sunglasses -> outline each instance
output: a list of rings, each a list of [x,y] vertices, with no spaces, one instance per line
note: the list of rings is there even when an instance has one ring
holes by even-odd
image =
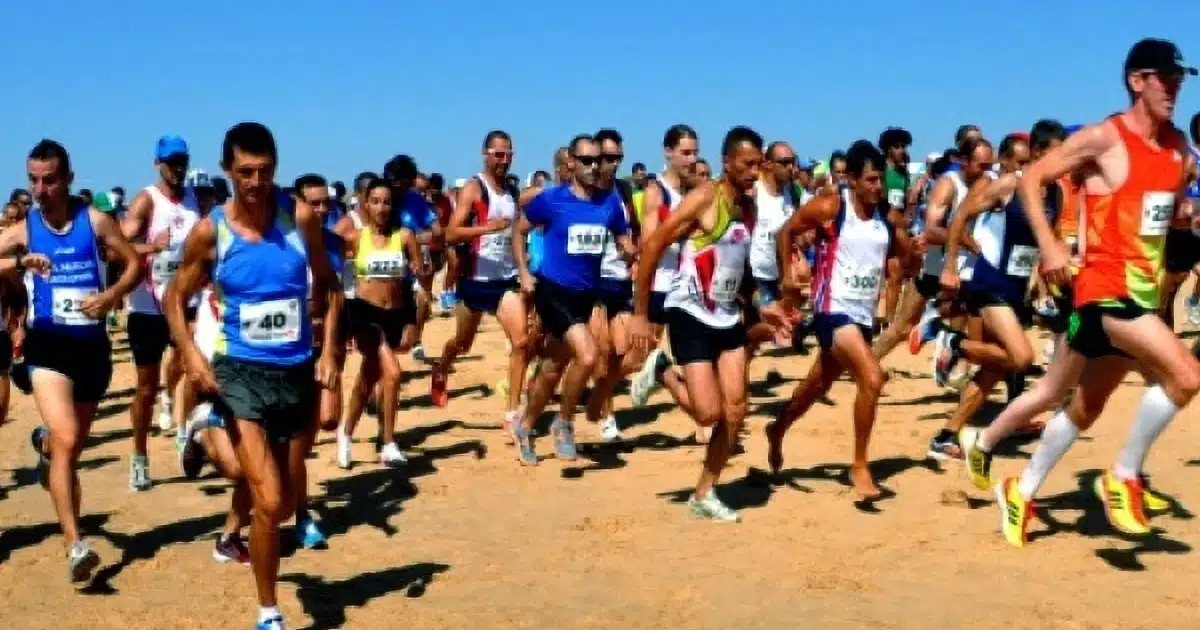
[[[581,166],[588,168],[597,166],[602,156],[579,156],[577,155],[572,158]]]
[[[488,149],[488,154],[492,157],[499,160],[503,160],[510,159],[514,156],[514,152],[510,151],[501,151]]]
[[[624,158],[624,154],[620,153],[603,153],[600,157],[601,161],[611,164],[618,164],[622,162]]]

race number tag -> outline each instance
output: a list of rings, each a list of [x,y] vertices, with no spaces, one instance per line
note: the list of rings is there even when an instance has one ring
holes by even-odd
[[[607,227],[600,225],[581,224],[568,227],[567,248],[567,253],[571,255],[602,255],[607,233]]]
[[[888,191],[888,204],[892,207],[902,209],[904,208],[904,200],[905,194],[902,189],[893,189]]]
[[[295,342],[299,340],[301,325],[301,314],[300,301],[296,299],[283,299],[254,303],[245,303],[240,305],[239,314],[242,339],[249,344],[257,345]]]
[[[727,305],[733,303],[737,295],[743,273],[742,267],[720,266],[714,272],[710,288],[709,296],[715,303]]]
[[[1175,198],[1174,194],[1169,192],[1148,192],[1144,194],[1140,233],[1141,236],[1164,236],[1167,232],[1174,212]]]
[[[841,273],[842,288],[847,298],[853,300],[873,300],[877,298],[880,283],[881,269],[867,266],[862,267],[848,267]]]
[[[1026,278],[1030,277],[1040,258],[1039,250],[1036,246],[1018,245],[1014,245],[1010,254],[1006,271],[1008,275],[1016,277]]]
[[[504,260],[511,257],[511,233],[506,232],[486,235],[483,250],[484,257],[493,260]]]
[[[366,277],[371,278],[378,278],[391,279],[403,277],[407,271],[406,264],[403,254],[396,252],[377,252],[368,257],[366,263]]]
[[[52,316],[55,324],[73,326],[94,325],[99,321],[92,318],[82,310],[83,303],[88,297],[98,294],[97,290],[93,288],[54,287],[51,294],[52,298]]]
[[[152,282],[157,285],[163,285],[167,284],[177,271],[181,264],[181,253],[176,250],[166,250],[155,256],[151,268],[151,274]]]

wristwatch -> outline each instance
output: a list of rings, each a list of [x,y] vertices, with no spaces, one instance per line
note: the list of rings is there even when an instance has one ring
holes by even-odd
[[[23,256],[20,254],[13,254],[12,256],[14,263],[14,268],[17,273],[22,273],[26,270],[23,264]]]

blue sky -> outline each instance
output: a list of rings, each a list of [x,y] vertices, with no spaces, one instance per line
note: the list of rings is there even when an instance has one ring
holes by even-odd
[[[716,159],[722,134],[734,124],[750,124],[770,140],[789,140],[801,156],[822,157],[862,136],[873,140],[888,124],[906,126],[915,136],[914,157],[948,146],[959,123],[977,123],[994,139],[1049,115],[1067,123],[1092,121],[1126,105],[1119,69],[1130,44],[1144,36],[1176,40],[1191,63],[1200,63],[1200,40],[1186,36],[1200,25],[1200,3],[1176,1],[1149,3],[1065,1],[935,4],[922,14],[905,2],[826,3],[826,10],[788,0],[572,3],[533,0],[512,4],[477,1],[418,2],[273,0],[168,3],[134,0],[100,3],[66,0],[56,3],[2,2],[0,34],[5,50],[0,77],[10,92],[0,102],[0,142],[8,167],[0,171],[3,190],[24,183],[24,154],[42,136],[62,141],[71,153],[78,187],[135,189],[153,181],[153,142],[166,132],[184,136],[192,146],[193,165],[215,172],[223,131],[240,120],[259,120],[274,130],[281,153],[280,182],[310,170],[347,182],[360,170],[378,170],[391,154],[410,153],[424,170],[462,178],[478,170],[481,139],[493,127],[513,133],[518,174],[549,166],[552,151],[576,133],[614,126],[626,137],[627,164],[640,160],[659,168],[662,132],[671,124],[684,121],[699,130],[703,155]],[[1200,79],[1186,84],[1176,118],[1182,126],[1200,106]]]

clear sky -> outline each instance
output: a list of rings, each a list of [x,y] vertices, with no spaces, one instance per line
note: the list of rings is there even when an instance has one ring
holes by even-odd
[[[916,8],[912,2],[809,3],[794,0],[606,2],[373,1],[261,0],[176,3],[143,0],[32,2],[0,0],[0,78],[8,93],[0,101],[0,148],[7,168],[0,169],[0,186],[24,185],[24,154],[43,136],[63,142],[72,155],[77,188],[141,187],[153,181],[153,143],[162,134],[180,134],[192,145],[193,165],[215,172],[224,130],[240,120],[258,120],[273,129],[281,151],[280,182],[310,170],[348,182],[360,170],[377,170],[394,153],[411,153],[424,171],[464,178],[479,169],[481,139],[490,128],[504,128],[515,136],[516,174],[549,167],[552,151],[575,134],[612,125],[625,135],[627,160],[661,166],[661,134],[672,123],[685,122],[699,130],[702,153],[712,161],[727,128],[748,123],[770,140],[788,140],[802,157],[821,158],[863,136],[874,141],[886,125],[903,125],[914,134],[913,158],[947,147],[958,124],[977,123],[993,140],[1047,116],[1071,123],[1092,121],[1126,105],[1120,70],[1129,45],[1147,35],[1175,40],[1193,65],[1200,63],[1199,2],[1175,0],[1153,2],[1061,0],[941,3]],[[1200,105],[1200,80],[1192,79],[1183,90],[1176,121],[1183,126]]]

